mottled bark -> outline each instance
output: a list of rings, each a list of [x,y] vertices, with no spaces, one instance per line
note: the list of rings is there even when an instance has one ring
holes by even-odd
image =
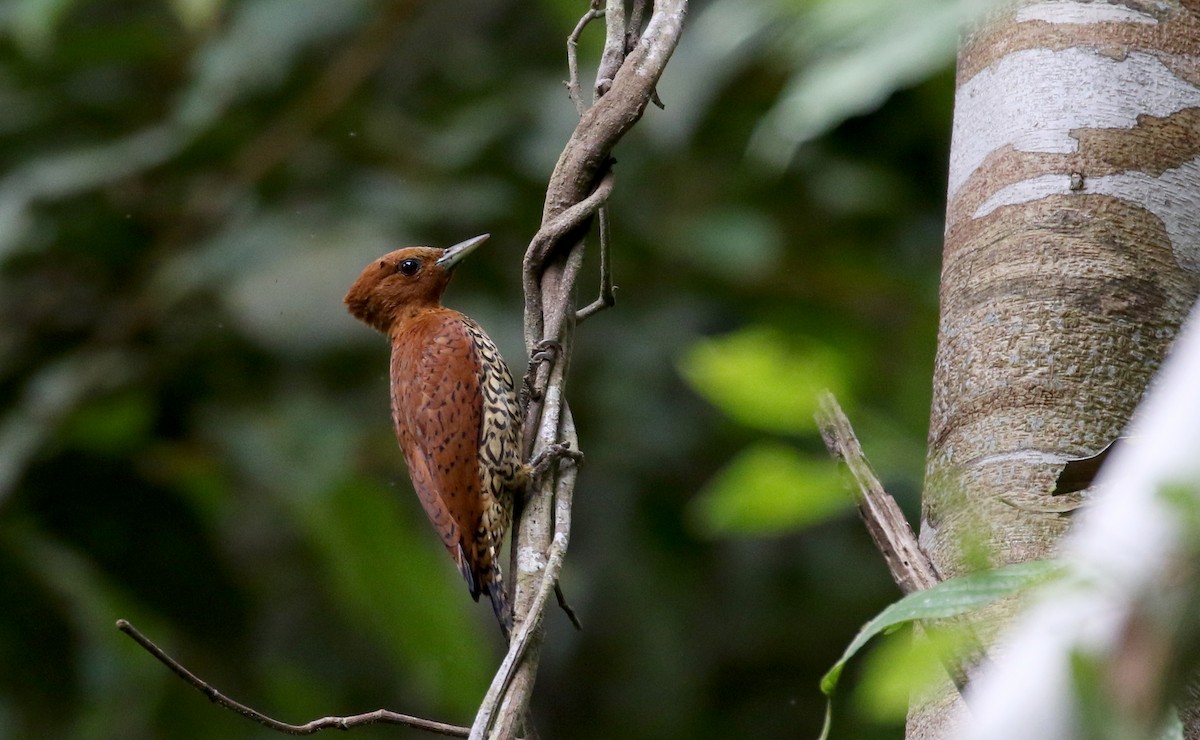
[[[1022,2],[1004,7],[964,36],[960,51],[949,181],[939,330],[920,541],[941,574],[950,577],[980,567],[1046,557],[1069,525],[1071,503],[1051,494],[1066,460],[1099,452],[1122,431],[1200,289],[1200,6],[1195,2],[1156,4],[1132,2]],[[949,688],[909,713],[909,738],[948,738],[961,704]],[[1001,620],[1010,608],[1003,604],[986,616]]]

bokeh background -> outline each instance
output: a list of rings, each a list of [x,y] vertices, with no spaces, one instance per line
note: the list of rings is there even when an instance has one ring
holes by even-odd
[[[386,341],[346,315],[340,297],[361,268],[375,256],[407,244],[447,245],[486,230],[494,238],[459,271],[446,302],[480,320],[521,372],[519,259],[538,223],[546,178],[577,117],[565,93],[565,38],[588,4],[582,0],[171,0],[4,0],[0,11],[0,738],[249,738],[275,735],[210,704],[113,629],[124,616],[226,693],[290,722],[385,707],[467,725],[504,648],[487,606],[473,603],[414,499],[389,423]],[[816,390],[833,388],[850,415],[880,476],[912,515],[918,506],[936,327],[938,271],[957,26],[970,3],[911,0],[694,0],[683,41],[659,87],[666,110],[653,109],[617,150],[617,187],[611,203],[617,306],[580,327],[569,390],[586,455],[563,586],[585,625],[580,634],[554,612],[534,710],[545,738],[783,738],[816,736],[825,708],[817,683],[862,623],[898,594],[857,519],[811,420]],[[878,650],[850,669],[834,737],[898,737],[905,695],[871,664],[888,664]],[[603,40],[595,24],[579,45],[586,83]],[[356,729],[357,738],[417,737],[415,730]],[[580,305],[598,279],[592,264]]]

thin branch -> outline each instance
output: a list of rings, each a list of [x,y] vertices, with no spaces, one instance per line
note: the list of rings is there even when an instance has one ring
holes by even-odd
[[[609,239],[609,223],[607,206],[598,208],[600,267],[600,290],[598,298],[594,301],[576,312],[575,321],[577,326],[585,320],[599,312],[615,305],[615,297],[610,259],[611,249]]]
[[[854,430],[833,394],[826,391],[819,395],[819,408],[816,417],[824,442],[831,455],[847,465],[858,486],[855,497],[858,510],[876,546],[883,555],[895,582],[905,594],[927,589],[943,581],[932,562],[920,547],[912,528],[892,496],[888,494],[872,470]],[[943,666],[961,695],[965,689],[971,673],[986,660],[986,653],[982,643],[970,627],[963,623],[964,651],[963,656],[948,656],[943,661]]]
[[[554,588],[556,600],[559,607],[565,614],[577,631],[582,631],[583,627],[574,609],[568,601],[561,588],[561,583],[556,581]]]
[[[594,20],[604,16],[605,11],[599,7],[601,0],[593,0],[590,8],[581,18],[567,40],[567,54],[569,78],[566,84],[569,96],[581,117],[586,112],[587,106],[583,99],[578,72],[577,50],[578,42],[586,26]]]
[[[544,223],[532,240],[525,255],[523,267],[526,302],[526,339],[531,353],[538,343],[547,340],[562,342],[557,336],[562,330],[561,326],[553,331],[546,331],[546,315],[540,282],[549,255],[565,238],[595,215],[610,195],[614,184],[614,174],[609,170],[590,194]],[[529,386],[536,391],[542,390],[541,384],[534,382]],[[527,420],[535,419],[536,415],[526,414]],[[545,367],[539,364],[539,371]]]
[[[625,0],[606,0],[606,38],[604,48],[598,68],[594,88],[594,100],[597,100],[609,91],[616,75],[626,57],[626,43]]]
[[[632,51],[642,31],[643,19],[646,4],[646,0],[635,0],[630,11],[626,32],[626,53]]]
[[[227,697],[191,672],[130,624],[127,620],[119,619],[116,623],[117,628],[128,636],[183,680],[206,696],[210,701],[278,732],[293,735],[311,735],[326,729],[348,730],[355,727],[377,724],[391,724],[408,726],[447,736],[466,737],[468,733],[467,728],[434,721],[381,709],[372,712],[342,717],[327,717],[311,721],[302,725],[289,724],[274,719]]]
[[[520,554],[524,561],[522,572],[541,567],[541,576],[537,591],[528,611],[528,616],[515,631],[509,650],[484,698],[469,737],[476,740],[488,737],[512,737],[516,728],[511,725],[521,713],[514,711],[505,713],[505,718],[496,716],[502,702],[509,698],[509,689],[523,660],[531,649],[540,649],[540,645],[534,646],[533,637],[540,629],[550,594],[555,593],[558,577],[569,542],[573,496],[578,469],[572,464],[562,470],[555,486],[555,501],[553,534],[549,549],[544,555],[526,550]],[[563,409],[567,415],[562,431],[564,441],[576,448],[578,441],[573,420],[568,409],[560,403],[561,398],[551,398],[553,408]],[[508,722],[508,727],[496,726],[496,733],[488,734],[496,722]],[[550,392],[555,393],[561,384],[553,383]]]
[[[932,562],[919,546],[916,536],[903,513],[895,501],[884,489],[865,458],[861,445],[848,420],[832,393],[824,392],[819,397],[818,425],[827,448],[832,456],[846,463],[858,486],[855,499],[860,514],[876,546],[883,555],[894,580],[905,594],[930,588],[942,581]]]

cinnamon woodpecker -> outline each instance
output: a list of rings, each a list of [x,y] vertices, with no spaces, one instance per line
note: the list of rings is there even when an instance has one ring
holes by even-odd
[[[512,616],[499,563],[501,544],[511,521],[513,497],[522,490],[530,473],[520,456],[521,413],[511,374],[493,340],[471,318],[441,305],[441,297],[457,264],[489,238],[485,233],[449,248],[409,247],[388,253],[366,267],[343,299],[351,314],[390,338],[391,409],[395,430],[416,493],[431,522],[457,566],[475,600],[486,593],[506,636],[510,633]]]

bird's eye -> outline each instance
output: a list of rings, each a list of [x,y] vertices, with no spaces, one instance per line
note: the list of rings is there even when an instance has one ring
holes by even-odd
[[[419,271],[421,264],[419,260],[411,258],[400,261],[397,267],[397,271],[406,276],[413,276]]]

